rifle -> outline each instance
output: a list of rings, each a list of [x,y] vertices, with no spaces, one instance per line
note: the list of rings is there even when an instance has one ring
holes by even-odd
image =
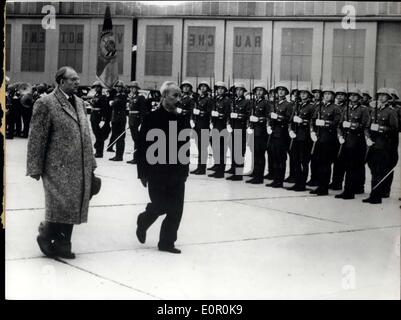
[[[298,107],[298,93],[299,95],[298,86],[298,75],[297,73],[296,82],[296,90],[294,104],[295,104],[293,110],[292,114],[290,118],[290,128],[292,125],[292,123],[294,115],[298,115],[299,112]],[[289,151],[291,151],[293,143],[294,138],[291,138],[290,146],[289,147]],[[295,124],[296,128],[298,127],[298,124]],[[292,80],[291,82],[291,88],[292,86]],[[291,89],[292,91],[292,88]]]
[[[254,116],[255,110],[255,95],[252,90],[253,86],[254,78],[253,78],[254,76],[252,74],[250,81],[250,93],[251,111],[251,116]],[[248,121],[248,126],[250,129],[254,129],[254,123],[249,120]]]
[[[276,112],[276,98],[275,81],[275,76],[273,73],[273,111]],[[268,148],[270,143],[271,137],[273,133],[269,135],[267,143],[267,148]],[[271,122],[271,127],[273,126],[273,122]]]
[[[377,75],[374,80],[375,80],[374,83],[375,101],[374,116],[374,122],[375,124],[378,123],[378,105],[377,84]],[[366,162],[370,148],[370,146],[367,146],[367,149],[365,155],[365,162]]]
[[[320,119],[321,115],[321,109],[322,101],[318,101],[319,105],[318,106],[318,119]],[[313,144],[311,151],[311,155],[313,155],[315,149],[316,143],[318,141],[314,141]],[[319,89],[322,90],[322,75],[320,76],[319,85]],[[317,131],[316,134],[318,138],[320,132],[319,127],[317,127]]]
[[[346,97],[345,116],[347,123],[349,120],[349,104],[348,93],[349,87],[348,89],[349,80],[347,76],[346,89]],[[337,158],[339,158],[341,154],[343,148],[343,144],[340,144],[340,147],[337,156]],[[344,140],[346,137],[347,131],[345,131],[344,134]],[[341,127],[341,124],[340,125]]]

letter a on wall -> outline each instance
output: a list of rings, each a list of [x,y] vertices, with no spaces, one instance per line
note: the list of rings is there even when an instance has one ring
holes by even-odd
[[[116,45],[114,36],[110,10],[110,8],[106,7],[103,26],[100,38],[96,74],[98,79],[103,83],[104,87],[108,88],[112,88],[118,79],[118,67],[116,51]]]

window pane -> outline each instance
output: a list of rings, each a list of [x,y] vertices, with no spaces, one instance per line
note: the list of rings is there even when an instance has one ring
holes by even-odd
[[[75,69],[78,73],[82,73],[82,59],[83,51],[82,47],[84,27],[83,25],[60,25],[59,46],[59,51],[58,66],[59,68],[66,65],[70,66]]]
[[[146,29],[146,46],[145,69],[145,75],[149,75],[172,76],[172,59],[173,37],[173,26],[154,26],[148,25]]]
[[[188,27],[187,57],[187,68],[186,72],[187,76],[194,76],[209,77],[213,75],[214,69],[215,43],[215,27]]]
[[[22,41],[21,64],[21,71],[31,71],[44,72],[44,63],[45,53],[44,55],[45,45],[46,33],[44,29],[39,25],[22,25]]]

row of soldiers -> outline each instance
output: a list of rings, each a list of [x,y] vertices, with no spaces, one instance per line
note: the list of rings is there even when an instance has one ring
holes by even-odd
[[[369,165],[372,175],[371,195],[364,202],[379,203],[389,195],[393,177],[392,170],[398,162],[398,139],[401,126],[401,109],[398,94],[394,89],[382,88],[378,90],[374,101],[367,90],[325,87],[311,90],[306,85],[290,91],[285,85],[281,84],[268,89],[263,82],[255,84],[247,97],[247,89],[244,83],[236,83],[232,88],[223,82],[216,82],[213,89],[206,81],[200,82],[195,91],[190,81],[183,81],[180,85],[183,94],[177,112],[187,119],[194,131],[198,150],[198,165],[191,173],[197,175],[205,175],[209,142],[202,141],[202,130],[215,130],[220,136],[212,147],[215,165],[208,170],[214,171],[209,177],[224,178],[226,173],[230,174],[227,180],[243,180],[244,157],[249,134],[253,134],[252,165],[251,179],[246,183],[263,184],[265,179],[273,180],[265,186],[282,189],[284,181],[295,183],[287,189],[295,191],[306,191],[306,186],[317,187],[310,192],[319,196],[328,194],[330,190],[344,190],[336,198],[353,199],[356,194],[364,193],[365,177],[365,163]],[[151,106],[139,92],[140,87],[137,81],[129,82],[130,93],[126,96],[124,82],[118,81],[115,86],[115,92],[107,97],[102,94],[101,83],[95,82],[96,94],[92,101],[91,123],[96,139],[96,157],[103,157],[104,141],[111,127],[112,135],[110,142],[116,143],[116,156],[109,160],[123,161],[127,105],[129,109],[128,123],[135,146],[140,124],[144,116],[151,111]],[[231,167],[225,171],[226,164],[227,138],[234,140],[234,131],[241,131],[241,143],[231,143]],[[286,165],[289,156],[290,176],[285,180]],[[266,152],[268,173],[264,175],[266,164]],[[135,157],[127,163],[136,163]],[[311,180],[306,181],[311,171]],[[234,154],[242,155],[239,160]],[[114,151],[110,145],[107,151]]]

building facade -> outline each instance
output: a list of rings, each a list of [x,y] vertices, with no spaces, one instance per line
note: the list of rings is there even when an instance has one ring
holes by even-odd
[[[79,72],[82,84],[91,84],[95,79],[98,40],[106,6],[110,6],[116,37],[120,77],[123,81],[138,80],[147,88],[158,87],[165,80],[188,79],[194,83],[206,80],[244,81],[249,86],[251,81],[263,81],[269,84],[283,82],[290,87],[295,87],[296,83],[312,85],[348,85],[368,88],[372,92],[375,87],[391,86],[401,92],[401,3],[397,2],[220,2],[203,1],[191,2],[92,2],[20,2],[6,3],[6,72],[12,81],[52,82],[56,69],[62,65],[71,65]],[[55,10],[55,29],[43,29],[42,22],[48,13],[49,5]],[[346,27],[350,25],[348,17],[356,13],[355,28],[344,29],[344,16]]]

